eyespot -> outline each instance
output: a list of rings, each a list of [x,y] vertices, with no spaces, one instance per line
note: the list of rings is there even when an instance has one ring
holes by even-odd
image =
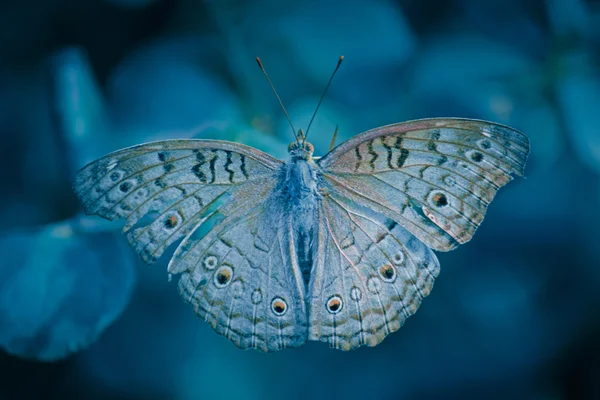
[[[387,282],[392,282],[395,280],[396,276],[396,271],[392,265],[390,264],[386,264],[379,268],[379,273],[383,280]]]
[[[119,187],[120,191],[124,192],[124,193],[128,192],[131,188],[133,186],[131,182],[127,181],[124,181]]]
[[[163,164],[163,169],[165,172],[166,173],[170,173],[174,168],[175,170],[175,165],[172,163],[167,163]]]
[[[123,175],[123,171],[117,170],[116,170],[112,172],[109,177],[112,182],[116,182],[120,180],[121,179]]]
[[[251,295],[251,300],[253,304],[260,304],[258,303],[262,302],[263,297],[261,289],[258,288],[254,290]]]
[[[492,145],[491,144],[490,140],[486,139],[482,139],[478,141],[478,146],[482,149],[486,150],[491,148]]]
[[[232,296],[238,298],[239,297],[243,294],[244,290],[244,284],[242,280],[238,278],[238,279],[234,281],[231,285]]]
[[[392,262],[397,265],[401,265],[404,260],[404,253],[401,251],[397,251],[392,257]]]
[[[274,314],[278,316],[283,316],[287,311],[288,307],[286,301],[279,297],[277,297],[272,300],[271,307]]]
[[[326,304],[326,307],[329,313],[333,314],[337,314],[338,313],[342,310],[343,306],[343,302],[341,297],[337,295],[335,295],[330,298],[329,299]]]
[[[179,222],[178,216],[173,214],[173,215],[168,216],[165,221],[164,224],[167,229],[171,229],[177,226]]]
[[[355,286],[351,289],[350,293],[351,300],[358,301],[362,298],[362,293],[360,289],[358,287]]]
[[[378,293],[381,289],[381,281],[378,277],[373,276],[369,278],[367,282],[367,289],[373,293]]]
[[[212,256],[212,255],[204,258],[203,263],[205,268],[209,270],[213,270],[217,265],[218,264],[218,260],[216,256]]]
[[[477,151],[472,151],[474,152],[470,152],[469,157],[472,161],[479,163],[480,162],[484,159],[484,155],[481,153]]]
[[[233,270],[230,266],[226,265],[223,265],[216,271],[214,279],[214,282],[217,287],[220,288],[226,287],[231,281],[233,274]]]
[[[157,155],[160,162],[165,162],[169,158],[167,153],[165,152],[158,152]]]
[[[149,189],[144,187],[142,188],[141,188],[135,192],[135,197],[138,199],[147,197],[149,193]]]
[[[430,203],[437,207],[443,207],[448,205],[448,199],[445,193],[441,192],[432,192],[429,199]]]

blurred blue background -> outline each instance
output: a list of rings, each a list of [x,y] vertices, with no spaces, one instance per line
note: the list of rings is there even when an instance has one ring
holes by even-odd
[[[95,0],[3,0],[0,4],[0,170],[0,400],[31,398],[211,399],[424,398],[600,399],[600,263],[598,259],[600,208],[600,2],[580,0],[388,0],[305,1]],[[167,281],[166,258],[150,268],[133,256],[120,232],[122,225],[83,215],[70,186],[75,172],[86,163],[110,151],[151,140],[188,137],[214,138],[244,142],[283,158],[293,135],[254,59],[260,56],[297,127],[305,127],[339,56],[346,58],[314,123],[311,136],[317,155],[325,153],[336,125],[340,125],[339,142],[370,128],[410,119],[447,116],[487,119],[513,126],[530,136],[532,150],[524,179],[518,179],[500,191],[472,242],[452,252],[438,254],[443,269],[432,293],[405,326],[378,346],[342,353],[318,342],[268,355],[238,349],[203,322],[178,297],[175,283]]]

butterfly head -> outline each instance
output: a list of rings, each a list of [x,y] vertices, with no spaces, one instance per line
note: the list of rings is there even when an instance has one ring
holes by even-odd
[[[292,159],[301,159],[309,161],[312,157],[314,151],[314,147],[311,143],[303,141],[299,142],[294,142],[289,143],[288,151]]]

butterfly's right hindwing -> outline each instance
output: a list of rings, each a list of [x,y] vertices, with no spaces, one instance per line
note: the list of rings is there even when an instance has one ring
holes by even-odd
[[[439,262],[432,251],[400,225],[380,214],[352,202],[340,195],[332,193],[320,201],[318,222],[317,245],[315,252],[315,263],[310,283],[309,340],[327,341],[332,347],[344,350],[350,350],[363,345],[374,346],[381,342],[388,334],[399,329],[410,315],[415,313],[424,297],[428,295],[439,272]]]

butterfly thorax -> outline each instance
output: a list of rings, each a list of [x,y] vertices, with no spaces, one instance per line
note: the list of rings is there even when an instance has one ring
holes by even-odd
[[[288,147],[288,152],[292,161],[294,160],[301,159],[307,161],[312,161],[312,156],[314,151],[314,147],[311,143],[307,142],[291,142]]]
[[[290,205],[290,209],[294,212],[299,212],[298,217],[305,216],[301,214],[313,211],[316,204],[316,196],[318,196],[317,181],[317,175],[318,167],[314,161],[312,156],[314,148],[309,142],[292,142],[289,146],[288,150],[290,157],[284,168],[285,172],[283,187],[285,188],[284,193],[287,198],[286,203]]]

